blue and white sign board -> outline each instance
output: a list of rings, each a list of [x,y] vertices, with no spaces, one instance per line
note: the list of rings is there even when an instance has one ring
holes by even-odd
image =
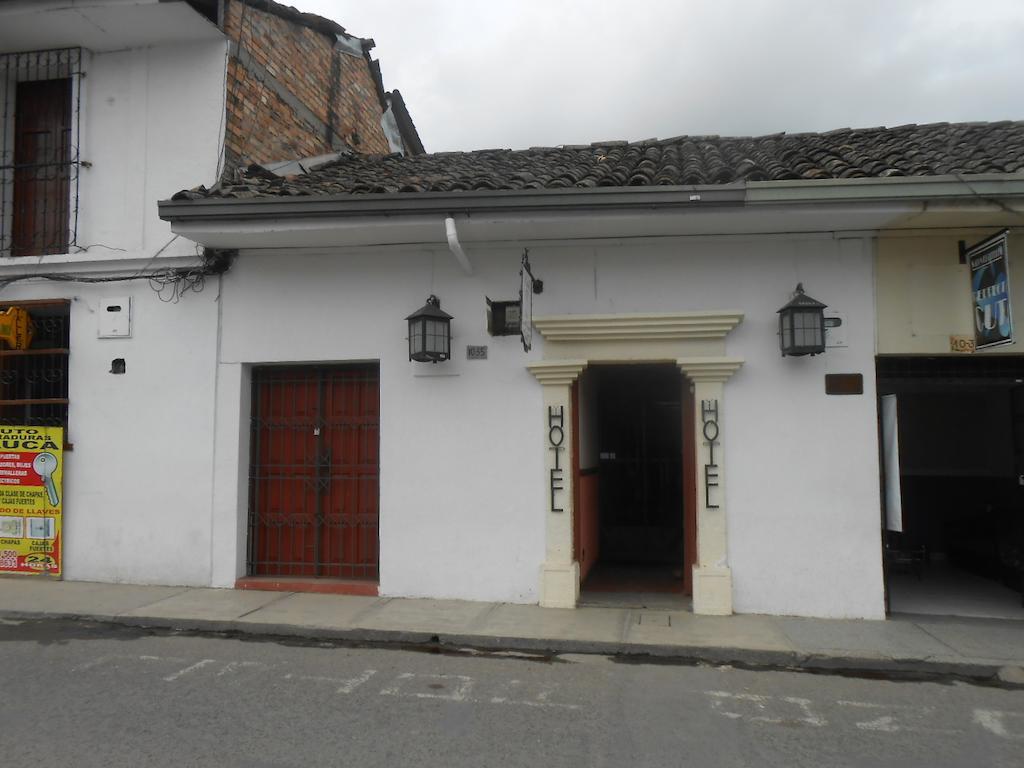
[[[970,271],[975,333],[975,348],[979,350],[1013,342],[1013,331],[1008,272],[1007,232],[1003,231],[971,247],[965,254]]]

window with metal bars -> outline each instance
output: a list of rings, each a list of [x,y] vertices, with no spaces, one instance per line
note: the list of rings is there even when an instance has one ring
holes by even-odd
[[[81,48],[0,54],[0,258],[66,253],[75,243],[77,234],[79,157],[78,140],[80,106]]]
[[[59,426],[64,428],[67,443],[68,399],[68,373],[70,334],[70,302],[66,300],[35,300],[0,304],[0,312],[16,306],[28,311],[34,327],[33,338],[27,350],[10,349],[0,342],[0,425]]]

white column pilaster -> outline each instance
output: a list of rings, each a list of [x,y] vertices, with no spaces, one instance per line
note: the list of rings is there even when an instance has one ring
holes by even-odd
[[[732,613],[732,576],[728,561],[728,548],[724,486],[726,449],[722,425],[725,416],[724,399],[724,383],[742,364],[742,359],[721,357],[695,357],[677,359],[678,366],[694,385],[694,413],[697,502],[696,514],[697,530],[697,560],[693,572],[693,613],[712,615],[728,615]]]
[[[555,362],[539,362],[526,366],[543,386],[543,406],[542,410],[545,465],[544,483],[545,493],[545,561],[540,572],[540,605],[544,607],[575,608],[578,601],[580,588],[579,565],[573,558],[574,475],[572,463],[573,425],[571,386],[587,363],[582,360],[564,360]]]

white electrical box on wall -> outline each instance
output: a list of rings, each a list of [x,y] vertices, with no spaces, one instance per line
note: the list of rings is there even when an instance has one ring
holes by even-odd
[[[123,338],[131,336],[131,297],[126,296],[112,298],[100,299],[99,312],[98,334],[99,338]]]
[[[847,336],[846,313],[827,309],[824,311],[825,323],[825,344],[826,348],[839,348],[848,346]]]

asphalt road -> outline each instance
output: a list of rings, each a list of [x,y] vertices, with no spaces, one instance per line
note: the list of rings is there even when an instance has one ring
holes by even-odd
[[[241,766],[259,768],[302,766],[723,766],[1008,766],[1024,767],[1024,690],[929,682],[898,682],[795,673],[623,662],[596,656],[527,657],[328,645],[160,633],[76,622],[0,620],[0,766]]]

